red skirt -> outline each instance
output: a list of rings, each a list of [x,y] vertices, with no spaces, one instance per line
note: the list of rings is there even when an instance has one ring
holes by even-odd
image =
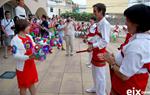
[[[21,71],[16,70],[17,79],[18,83],[18,87],[21,88],[28,88],[33,84],[37,82],[38,82],[38,77],[36,68],[35,63],[33,59],[28,59],[30,60],[25,61],[24,69],[25,70]]]
[[[114,70],[110,70],[111,75],[112,89],[117,95],[126,95],[127,94],[127,90],[134,90],[132,89],[138,90],[145,91],[148,81],[148,76],[149,78],[148,73],[142,74],[136,74],[130,78],[128,80],[124,81],[116,75],[113,71]],[[141,95],[144,95],[142,93],[141,91]]]

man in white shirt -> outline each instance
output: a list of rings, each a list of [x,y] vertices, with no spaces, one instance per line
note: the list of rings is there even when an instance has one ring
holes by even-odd
[[[26,19],[27,18],[25,9],[24,8],[24,0],[17,0],[18,5],[15,9],[16,15],[17,17],[18,15],[19,19]]]
[[[5,18],[1,21],[2,31],[4,32],[5,36],[4,42],[5,46],[5,51],[4,58],[7,58],[8,56],[8,46],[10,45],[11,39],[12,39],[14,35],[14,30],[13,32],[12,27],[14,27],[14,22],[10,17],[10,13],[11,12],[7,11],[5,13]]]
[[[98,3],[93,6],[93,12],[96,17],[97,17],[98,21],[97,26],[95,31],[95,35],[93,40],[91,44],[91,46],[90,44],[88,50],[93,52],[92,55],[92,62],[91,60],[92,66],[92,72],[94,84],[94,87],[91,88],[86,90],[88,92],[96,92],[96,95],[106,95],[106,63],[104,59],[97,58],[99,53],[103,54],[107,52],[106,49],[108,42],[109,44],[110,38],[110,24],[105,18],[106,7],[105,5],[101,3]]]
[[[68,55],[73,56],[73,42],[75,31],[75,25],[74,21],[70,18],[68,18],[65,25],[65,31],[64,32],[66,44],[66,56],[70,56]]]

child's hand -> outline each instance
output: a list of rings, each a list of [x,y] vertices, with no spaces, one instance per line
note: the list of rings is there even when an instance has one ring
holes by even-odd
[[[33,54],[29,56],[29,60],[30,59],[40,60],[35,56],[37,55]]]
[[[34,59],[35,57],[35,55],[33,54],[31,55],[29,55],[29,59]]]

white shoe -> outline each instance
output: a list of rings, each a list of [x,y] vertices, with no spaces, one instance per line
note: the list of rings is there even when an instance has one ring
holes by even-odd
[[[92,63],[86,63],[86,65],[90,65]]]
[[[96,89],[94,88],[90,88],[85,90],[87,91],[85,92],[90,93],[96,93]]]
[[[91,68],[92,68],[92,65],[91,64],[86,67]]]

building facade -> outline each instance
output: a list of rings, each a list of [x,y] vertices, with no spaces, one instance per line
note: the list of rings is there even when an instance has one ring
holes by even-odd
[[[107,13],[123,13],[123,12],[128,6],[128,0],[87,0],[87,7],[86,12],[91,13],[93,12],[93,10],[92,6],[97,3],[104,3],[106,5],[107,9]]]
[[[62,13],[67,12],[65,11],[72,12],[72,10],[73,2],[69,0],[48,0],[47,4],[48,8],[47,6],[48,13],[47,11],[49,17],[52,17],[54,15],[60,15]]]
[[[32,14],[34,14],[38,17],[42,17],[40,16],[44,14],[47,15],[47,8],[46,3],[47,5],[47,0],[24,0],[25,2],[25,9],[27,13],[27,15]],[[15,15],[15,8],[17,5],[16,0],[0,0],[0,10],[1,14],[0,17],[2,17],[4,12],[7,10],[9,10],[11,13],[12,17],[16,16]]]

